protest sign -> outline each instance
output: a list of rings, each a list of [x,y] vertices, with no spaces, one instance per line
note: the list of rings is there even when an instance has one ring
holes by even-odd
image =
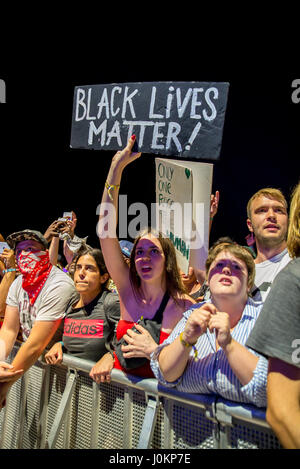
[[[71,138],[71,148],[78,148],[100,150],[118,150],[123,149],[132,134],[136,135],[140,152],[170,156],[189,157],[198,159],[215,160],[219,159],[220,153],[229,83],[187,82],[145,82],[118,84],[76,86],[74,93]]]
[[[156,228],[166,236],[170,238],[174,245],[179,266],[183,272],[187,273],[189,265],[204,271],[208,251],[210,215],[210,198],[212,186],[213,164],[157,158],[156,159]]]

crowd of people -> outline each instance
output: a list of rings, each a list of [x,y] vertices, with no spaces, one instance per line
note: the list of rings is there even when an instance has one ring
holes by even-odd
[[[164,385],[185,392],[216,394],[228,399],[267,408],[267,419],[284,446],[290,448],[300,448],[300,358],[295,347],[300,344],[300,182],[291,197],[289,221],[287,200],[279,189],[263,188],[253,195],[247,205],[247,224],[249,231],[247,246],[241,246],[229,237],[221,238],[210,247],[204,273],[191,266],[187,275],[178,268],[175,248],[170,240],[151,227],[142,231],[133,243],[117,239],[117,221],[113,215],[118,212],[118,194],[124,169],[142,155],[132,151],[135,139],[132,135],[125,149],[114,154],[103,191],[101,207],[113,204],[115,211],[100,210],[98,229],[100,247],[89,246],[86,238],[80,238],[75,233],[77,219],[73,211],[71,218],[54,220],[44,234],[27,228],[0,239],[9,245],[0,255],[0,314],[2,321],[0,332],[0,409],[4,407],[8,390],[35,362],[41,354],[49,365],[62,363],[64,352],[94,362],[89,376],[98,383],[110,383],[112,368],[144,378],[155,376]],[[10,364],[6,361],[17,338],[24,342]],[[218,192],[211,199],[211,220],[217,212],[219,196]],[[59,256],[59,247],[62,240],[64,259]],[[110,236],[106,236],[104,227],[109,222]]]

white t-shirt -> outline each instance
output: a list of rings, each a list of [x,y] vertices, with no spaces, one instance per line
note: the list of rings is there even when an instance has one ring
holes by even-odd
[[[274,280],[277,275],[291,260],[291,259],[286,248],[282,252],[271,258],[263,262],[256,264],[255,265],[256,270],[254,286],[252,290],[252,297],[255,302],[264,302],[270,290],[272,284]]]
[[[22,287],[22,275],[18,276],[12,284],[8,293],[6,302],[8,306],[18,307],[23,340],[26,341],[30,334],[32,328],[35,321],[54,321],[64,317],[67,309],[70,303],[75,302],[78,297],[73,281],[68,274],[53,266],[45,283],[34,304],[31,307],[27,293]]]

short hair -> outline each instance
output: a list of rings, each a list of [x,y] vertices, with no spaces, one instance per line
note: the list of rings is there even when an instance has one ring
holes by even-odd
[[[285,207],[287,210],[288,205],[286,200],[281,190],[274,188],[262,188],[254,194],[252,196],[248,202],[247,207],[247,216],[250,220],[251,218],[251,206],[253,201],[257,198],[261,196],[264,196],[271,199],[274,199],[282,203]]]
[[[237,244],[221,243],[210,248],[206,262],[206,275],[208,275],[209,270],[213,262],[220,253],[224,251],[228,252],[244,262],[246,265],[248,273],[248,283],[249,291],[251,291],[254,285],[255,275],[255,265],[253,257],[248,250],[244,247]]]
[[[291,257],[300,257],[300,181],[294,189],[292,195],[290,206],[290,218],[288,231],[287,242],[287,246],[289,253]]]
[[[231,237],[227,236],[225,236],[218,238],[210,247],[211,250],[213,248],[220,244],[237,244]]]

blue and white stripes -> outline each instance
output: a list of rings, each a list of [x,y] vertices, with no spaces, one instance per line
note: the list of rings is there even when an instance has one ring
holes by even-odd
[[[185,328],[186,321],[194,309],[200,307],[203,303],[192,306],[189,310],[184,313],[182,318],[168,338],[159,346],[154,354],[152,354],[151,367],[156,377],[164,386],[175,387],[180,391],[193,393],[218,394],[227,399],[244,403],[252,403],[259,407],[266,407],[266,389],[268,365],[268,360],[262,356],[249,349],[250,352],[258,356],[259,360],[252,379],[248,384],[243,387],[232,370],[222,348],[216,349],[216,342],[215,333],[207,331],[206,333],[199,337],[196,346],[198,353],[198,360],[196,361],[191,350],[189,361],[183,374],[178,380],[172,383],[165,381],[159,368],[158,360],[158,356],[162,348],[175,340]],[[263,304],[257,305],[249,298],[243,312],[241,319],[232,331],[232,338],[244,346],[250,333],[254,326]]]

